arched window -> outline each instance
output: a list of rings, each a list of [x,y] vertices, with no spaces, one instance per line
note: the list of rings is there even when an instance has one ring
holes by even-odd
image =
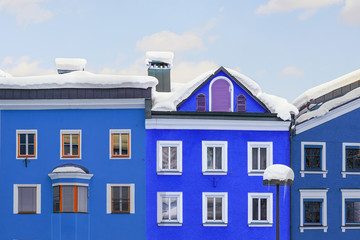
[[[200,112],[205,112],[206,110],[206,96],[204,94],[200,93],[201,94],[198,94],[196,99],[197,105],[197,111]]]
[[[233,92],[233,87],[231,81],[224,78],[220,78],[212,81],[210,85],[210,105],[210,111],[219,112],[232,112],[233,110],[232,104]]]
[[[237,96],[237,103],[236,103],[237,105],[236,110],[237,108],[237,112],[246,112],[246,97],[242,94],[241,94]]]

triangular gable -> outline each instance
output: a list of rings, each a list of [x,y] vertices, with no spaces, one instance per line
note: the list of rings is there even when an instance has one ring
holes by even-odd
[[[246,102],[246,112],[251,113],[269,113],[271,112],[264,103],[261,102],[257,97],[253,95],[251,91],[246,87],[224,67],[220,67],[220,68],[202,82],[190,95],[176,106],[177,111],[197,111],[197,98],[201,93],[205,99],[206,103],[206,111],[219,111],[215,107],[216,102],[214,101],[216,97],[219,99],[223,99],[222,96],[217,96],[216,88],[220,88],[223,87],[218,84],[214,87],[212,84],[218,80],[226,80],[233,90],[229,92],[231,98],[230,107],[232,110],[232,112],[237,112],[237,97],[241,95],[245,96]],[[223,81],[226,88],[227,83]],[[211,105],[213,100],[215,104]],[[229,112],[227,111],[220,111],[223,112]]]

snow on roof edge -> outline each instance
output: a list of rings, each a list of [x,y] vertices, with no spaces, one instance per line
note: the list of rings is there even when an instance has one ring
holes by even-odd
[[[173,63],[174,53],[169,51],[147,51],[146,54],[146,58],[145,62],[147,66],[148,66],[150,62],[154,61],[158,61],[170,64],[171,67]]]
[[[76,70],[80,71],[84,70],[87,63],[87,60],[82,58],[55,58],[56,69],[63,70]]]

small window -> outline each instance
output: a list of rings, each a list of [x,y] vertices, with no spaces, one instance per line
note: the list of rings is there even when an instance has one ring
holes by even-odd
[[[135,189],[134,188],[134,184],[107,184],[107,213],[110,214],[126,214],[135,213],[135,208],[134,203],[135,205],[134,193]]]
[[[61,158],[73,158],[71,159],[77,158],[81,159],[81,130],[61,130]]]
[[[17,135],[17,157],[18,159],[29,158],[36,158],[37,148],[37,130],[18,130],[16,131]]]
[[[302,142],[301,145],[301,169],[300,173],[303,178],[306,174],[322,174],[325,179],[327,173],[326,166],[326,146],[324,142]]]
[[[347,229],[360,229],[360,189],[341,189],[342,195],[342,224],[341,228],[344,233]]]
[[[248,142],[248,174],[252,176],[261,176],[264,172],[265,169],[269,166],[273,164],[273,143],[271,142]]]
[[[270,226],[271,228],[273,221],[273,198],[272,193],[248,193],[248,222],[249,226],[254,227]]]
[[[321,170],[321,154],[322,150],[321,146],[306,146],[305,149],[305,170]]]
[[[225,141],[202,141],[202,166],[203,174],[206,175],[226,175],[227,173],[227,142]]]
[[[343,143],[343,147],[342,166],[342,176],[345,178],[347,174],[348,175],[360,175],[360,143]]]
[[[246,112],[246,97],[242,94],[241,94],[237,96],[236,111],[239,112]]]
[[[182,170],[182,142],[180,141],[158,141],[157,144],[157,172],[158,174],[169,175],[176,175],[181,174]]]
[[[13,209],[14,214],[40,214],[41,212],[41,185],[39,184],[14,184],[14,205]]]
[[[54,185],[53,188],[53,213],[60,213],[64,212],[71,213],[88,213],[88,186],[68,185]]]
[[[317,225],[322,226],[321,218],[322,206],[322,199],[315,199],[313,200],[304,200],[304,226],[311,225]]]
[[[227,193],[225,192],[204,192],[203,195],[203,225],[206,226],[222,226],[227,225],[228,219],[228,208],[227,203],[228,205]]]
[[[181,226],[183,221],[182,216],[182,193],[180,192],[158,192],[157,195],[157,200],[158,210],[157,219],[158,225],[163,226]]]
[[[131,144],[130,137],[131,133],[130,130],[110,130],[110,155],[112,159],[121,158],[126,158],[126,159],[130,158],[130,152]]]
[[[200,112],[205,112],[206,110],[206,96],[204,94],[200,93],[201,94],[198,94],[196,99],[197,103],[197,111]]]

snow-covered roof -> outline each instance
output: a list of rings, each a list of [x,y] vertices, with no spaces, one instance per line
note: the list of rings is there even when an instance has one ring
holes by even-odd
[[[159,81],[155,77],[147,76],[135,76],[96,74],[85,71],[75,71],[64,74],[60,74],[36,76],[16,77],[10,77],[0,78],[0,88],[13,89],[42,89],[65,88],[137,88],[146,89],[150,87],[155,87]]]
[[[242,84],[269,109],[272,113],[276,113],[278,117],[284,120],[291,120],[291,113],[297,114],[298,112],[297,108],[291,104],[287,102],[287,100],[283,98],[268,94],[263,92],[258,84],[254,81],[248,77],[236,71],[229,68],[225,68],[232,76]],[[215,69],[210,71],[209,71],[202,74],[175,91],[167,93],[163,92],[159,92],[153,91],[153,111],[176,111],[177,105],[187,98],[203,83],[212,75],[219,69]]]
[[[148,64],[153,61],[157,61],[166,63],[170,64],[170,67],[173,63],[174,53],[172,52],[153,51],[152,51],[148,51],[147,53],[146,51],[146,61],[145,59],[146,65],[150,65]]]
[[[84,70],[87,62],[87,60],[82,58],[56,58],[55,61],[56,65],[56,69],[61,70],[69,70],[80,71]]]
[[[290,180],[293,181],[294,179],[294,173],[292,169],[285,165],[279,164],[275,164],[266,168],[264,172],[263,179],[263,180],[267,180],[269,181],[273,180],[286,181]]]
[[[1,70],[0,71],[0,78],[12,77],[12,75]]]
[[[296,107],[300,109],[303,106],[307,104],[310,100],[315,99],[328,93],[332,92],[332,91],[342,87],[350,84],[356,81],[360,80],[360,69],[355,71],[328,82],[315,87],[308,90],[296,98],[293,102],[293,103]]]
[[[53,169],[52,173],[80,173],[87,174],[89,173],[88,169],[85,168],[85,167],[75,164],[70,164],[72,163],[68,164],[61,165]]]

